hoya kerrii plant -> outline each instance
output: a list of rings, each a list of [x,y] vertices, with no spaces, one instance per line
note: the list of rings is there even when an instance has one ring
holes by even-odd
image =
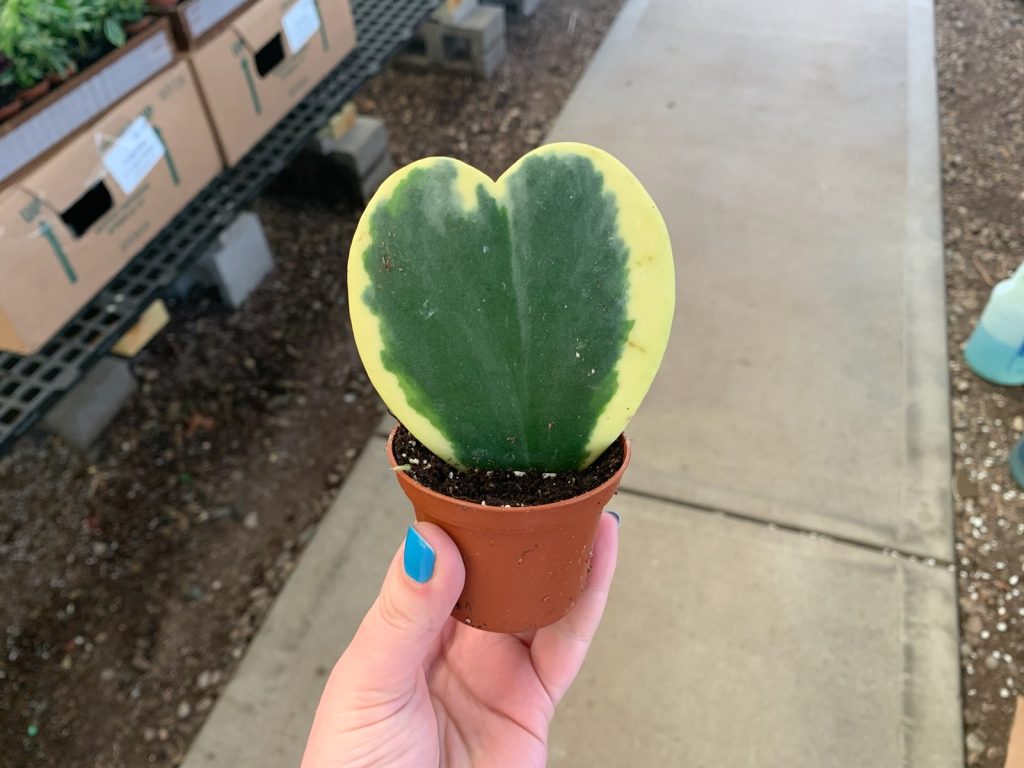
[[[666,347],[674,309],[674,271],[667,229],[655,205],[636,178],[610,154],[583,144],[559,143],[531,151],[495,181],[470,166],[450,158],[430,158],[413,163],[387,179],[366,208],[353,240],[348,271],[351,319],[357,345],[370,378],[392,412],[421,443],[455,470],[486,470],[459,474],[478,479],[498,473],[516,490],[519,476],[585,478],[590,484],[549,501],[529,498],[514,504],[458,497],[419,483],[411,471],[395,473],[419,520],[439,525],[451,536],[463,557],[467,581],[452,614],[460,622],[489,631],[518,632],[551,624],[572,608],[584,584],[601,513],[616,490],[630,457],[630,445],[621,435],[652,382]],[[395,450],[397,428],[388,444],[389,459],[398,470]]]
[[[385,181],[363,214],[352,244],[348,272],[351,317],[356,342],[371,381],[394,415],[428,448],[455,468],[561,471],[585,468],[618,438],[648,390],[666,349],[674,308],[674,269],[667,229],[652,199],[625,166],[603,150],[582,144],[556,143],[529,152],[495,181],[469,165],[450,158],[427,158],[408,165]]]

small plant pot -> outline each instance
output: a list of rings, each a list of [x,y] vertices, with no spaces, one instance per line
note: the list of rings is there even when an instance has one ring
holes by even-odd
[[[23,102],[19,96],[16,97],[7,102],[0,105],[0,123],[12,117],[20,111],[23,105]]]
[[[394,472],[402,489],[412,503],[417,521],[435,523],[450,535],[462,555],[466,570],[466,584],[452,615],[457,620],[483,630],[508,633],[535,629],[557,622],[573,608],[587,579],[594,538],[603,510],[617,490],[630,458],[629,440],[620,435],[624,450],[622,464],[611,478],[587,493],[554,503],[524,507],[489,506],[446,496],[421,485],[403,471]],[[392,431],[387,446],[387,455],[392,467],[398,466],[392,448],[396,433]]]
[[[55,87],[72,77],[76,71],[74,66],[69,66],[63,74],[57,74],[55,73],[48,76],[47,79],[51,85],[51,87]]]
[[[29,104],[37,100],[46,94],[50,90],[51,86],[49,80],[45,79],[20,92],[19,97],[25,104]]]
[[[131,37],[143,31],[152,25],[156,18],[152,16],[144,16],[133,22],[128,23],[124,25],[124,29],[127,36]]]

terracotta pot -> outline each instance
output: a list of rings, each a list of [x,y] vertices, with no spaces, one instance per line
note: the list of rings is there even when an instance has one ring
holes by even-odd
[[[16,114],[21,110],[23,103],[20,97],[16,97],[4,104],[0,105],[0,122],[4,121]]]
[[[539,628],[556,622],[572,609],[583,587],[588,573],[593,542],[601,514],[618,487],[630,459],[629,441],[623,435],[624,459],[616,473],[602,485],[582,495],[554,503],[528,507],[494,507],[452,498],[420,485],[405,472],[394,472],[402,489],[412,503],[417,521],[434,523],[446,531],[457,545],[466,566],[466,585],[452,614],[455,619],[480,629],[497,632],[516,632]],[[396,434],[393,430],[387,445],[387,455],[392,467],[398,466],[391,448]]]
[[[144,16],[133,22],[128,23],[124,25],[124,29],[127,36],[131,37],[148,28],[155,21],[155,17],[151,16]]]
[[[51,87],[55,87],[73,76],[76,72],[75,67],[70,65],[64,74],[50,74],[47,78],[51,85]]]
[[[47,93],[50,89],[51,85],[49,81],[45,79],[32,86],[19,92],[19,96],[26,105],[37,100]]]

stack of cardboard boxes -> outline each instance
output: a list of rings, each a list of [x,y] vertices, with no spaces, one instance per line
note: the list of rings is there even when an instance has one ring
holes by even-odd
[[[0,349],[24,355],[36,351],[131,260],[226,166],[233,166],[355,47],[355,31],[347,0],[188,0],[99,71],[76,78],[0,129]]]

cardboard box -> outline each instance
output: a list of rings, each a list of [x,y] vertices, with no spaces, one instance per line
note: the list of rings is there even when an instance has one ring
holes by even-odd
[[[0,182],[10,179],[19,171],[58,145],[172,63],[176,55],[168,23],[163,21],[131,38],[124,47],[112,52],[0,125]]]
[[[127,264],[223,167],[189,65],[184,60],[146,84],[0,193],[0,348],[25,355],[38,349]]]
[[[176,41],[182,50],[191,50],[196,48],[204,41],[223,28],[228,20],[253,2],[253,0],[185,0],[169,10],[169,17],[171,21]]]
[[[355,47],[355,30],[347,0],[260,0],[233,19],[225,29],[190,55],[225,160],[229,166],[235,164],[284,116],[310,92]]]

